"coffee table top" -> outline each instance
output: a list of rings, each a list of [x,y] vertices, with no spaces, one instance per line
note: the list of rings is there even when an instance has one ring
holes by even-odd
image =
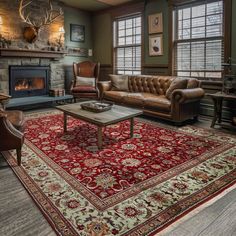
[[[86,102],[79,102],[81,103],[68,104],[66,105],[56,106],[56,108],[62,111],[66,114],[74,117],[100,126],[104,126],[115,123],[132,118],[139,115],[143,114],[144,113],[140,110],[131,108],[117,105],[113,105],[111,109],[110,110],[98,113],[85,110],[81,108],[80,104],[84,103]],[[87,100],[86,103],[88,102]]]

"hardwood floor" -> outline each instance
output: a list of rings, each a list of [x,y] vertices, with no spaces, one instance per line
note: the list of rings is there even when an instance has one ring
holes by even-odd
[[[0,236],[11,236],[15,235],[20,236],[52,236],[56,235],[38,208],[11,169],[3,158],[0,158]],[[232,236],[236,235],[236,189],[235,189],[225,195],[211,205],[205,208],[195,215],[176,226],[171,226],[165,231],[156,235],[169,236]],[[209,127],[211,121],[201,120],[194,125],[204,127]]]
[[[0,158],[0,236],[11,236],[15,235],[20,236],[52,236],[56,235],[44,217],[41,212],[35,204],[21,183],[3,158]]]

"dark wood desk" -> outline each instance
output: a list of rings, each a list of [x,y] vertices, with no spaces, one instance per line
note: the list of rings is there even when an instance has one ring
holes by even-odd
[[[232,94],[228,94],[221,92],[216,92],[218,93],[211,94],[207,94],[207,96],[209,96],[213,99],[214,105],[214,114],[213,119],[211,125],[212,129],[215,125],[217,121],[220,125],[222,121],[222,106],[223,100],[235,100],[236,102],[236,95]]]

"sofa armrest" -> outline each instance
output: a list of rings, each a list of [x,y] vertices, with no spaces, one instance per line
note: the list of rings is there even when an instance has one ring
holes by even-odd
[[[97,83],[97,87],[98,87],[101,98],[103,98],[103,94],[106,90],[107,91],[111,90],[112,85],[111,87],[111,81],[100,81]]]
[[[172,102],[185,103],[199,100],[204,97],[205,92],[204,91],[202,88],[195,88],[191,89],[178,89],[174,90],[173,94],[172,95]]]

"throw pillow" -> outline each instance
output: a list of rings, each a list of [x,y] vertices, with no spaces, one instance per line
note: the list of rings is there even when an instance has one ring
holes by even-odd
[[[197,79],[189,79],[188,81],[187,88],[190,89],[197,88],[199,85],[199,83]]]
[[[110,76],[112,86],[112,90],[115,91],[129,91],[128,86],[128,76],[126,75],[111,75],[110,73],[109,77]]]
[[[187,88],[187,84],[188,80],[187,79],[177,78],[169,85],[171,86],[167,89],[166,93],[166,97],[170,100],[171,100],[172,94],[175,89],[185,89]]]
[[[76,86],[93,86],[94,88],[95,84],[95,78],[85,77],[76,76]]]

